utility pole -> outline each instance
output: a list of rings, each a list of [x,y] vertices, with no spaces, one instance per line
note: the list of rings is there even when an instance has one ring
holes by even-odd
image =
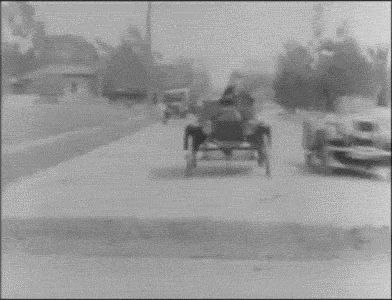
[[[147,77],[147,95],[149,103],[151,103],[151,99],[153,90],[153,82],[152,78],[153,70],[153,65],[152,44],[152,30],[151,19],[152,5],[151,1],[148,1],[148,4],[146,20],[146,32],[145,36],[146,54],[146,59],[147,67],[146,65]]]

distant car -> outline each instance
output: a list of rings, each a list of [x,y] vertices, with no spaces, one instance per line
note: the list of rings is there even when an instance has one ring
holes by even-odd
[[[163,97],[162,101],[163,107],[163,123],[166,124],[169,119],[175,117],[185,118],[187,115],[189,107],[189,88],[184,88],[182,89],[177,89],[165,91]]]
[[[308,166],[313,167],[318,165],[324,174],[330,174],[333,168],[346,168],[367,171],[373,170],[376,168],[390,168],[391,160],[391,112],[390,108],[373,107],[367,107],[359,108],[349,109],[345,109],[329,114],[325,114],[319,113],[309,117],[303,124],[303,138],[302,143],[305,154],[305,161]]]

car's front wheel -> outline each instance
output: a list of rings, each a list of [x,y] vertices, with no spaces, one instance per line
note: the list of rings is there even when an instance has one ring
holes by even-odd
[[[313,167],[313,156],[311,152],[305,152],[305,163],[306,167],[311,168]]]
[[[332,170],[330,166],[330,154],[327,147],[328,146],[327,141],[327,136],[325,131],[320,131],[319,134],[320,158],[321,166],[320,164],[322,174],[326,176],[330,175],[332,172]]]

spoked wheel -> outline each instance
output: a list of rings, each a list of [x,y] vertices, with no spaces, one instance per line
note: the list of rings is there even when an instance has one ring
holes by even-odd
[[[271,177],[271,173],[270,158],[270,153],[268,149],[265,149],[265,163],[266,175],[269,177]]]
[[[190,153],[187,153],[186,156],[186,161],[185,176],[188,177],[192,175],[192,171],[196,166],[196,160],[194,155]]]
[[[258,165],[262,167],[263,166],[265,167],[266,175],[269,177],[271,177],[271,173],[270,156],[269,150],[268,150],[266,145],[261,145],[259,149],[258,150],[258,160],[257,158]]]
[[[310,152],[305,152],[305,164],[308,169],[312,169],[313,167],[313,156],[311,152],[309,151]]]
[[[186,161],[185,176],[188,177],[192,175],[192,170],[197,167],[196,156],[196,152],[193,151],[193,137],[191,137],[190,140],[188,151],[186,154],[186,158],[185,156]]]
[[[248,151],[250,152],[246,155],[248,155],[248,159],[251,160],[256,160],[257,156],[257,153],[254,151]]]
[[[164,112],[163,119],[162,121],[164,122],[162,123],[166,125],[168,122],[168,118],[169,120],[170,114],[168,112]]]
[[[330,159],[329,155],[330,155],[327,148],[327,142],[326,135],[323,131],[323,133],[320,137],[320,143],[321,141],[320,148],[321,170],[321,173],[325,176],[331,175],[332,171],[331,167],[330,166]]]
[[[209,160],[210,158],[208,152],[206,150],[202,149],[201,152],[202,152],[201,159],[204,160]]]

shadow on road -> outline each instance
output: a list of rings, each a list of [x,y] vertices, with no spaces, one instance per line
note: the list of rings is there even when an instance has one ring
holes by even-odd
[[[222,165],[216,166],[211,166],[205,165],[197,166],[192,172],[191,178],[201,178],[216,177],[239,176],[250,175],[253,170],[253,166],[234,166],[236,165],[226,166],[224,162]],[[184,166],[175,166],[171,167],[155,168],[151,169],[150,174],[150,179],[161,180],[171,180],[188,178],[185,175],[185,163]]]
[[[370,226],[345,228],[328,225],[307,225],[296,223],[265,223],[226,221],[203,218],[161,219],[152,220],[132,218],[46,218],[18,219],[13,218],[2,220],[2,241],[6,254],[20,251],[34,255],[73,254],[86,256],[159,257],[184,257],[196,259],[206,258],[244,260],[317,260],[334,259],[342,256],[351,257],[384,255],[390,253],[390,229],[386,227],[374,227]]]
[[[374,174],[376,173],[355,170],[340,168],[342,169],[336,168],[335,168],[329,176],[333,176],[337,178],[344,178],[361,179],[381,181],[385,179],[378,174]],[[300,163],[296,162],[298,163],[293,163],[299,174],[303,176],[325,176],[315,167],[311,168],[307,167],[304,163]]]

